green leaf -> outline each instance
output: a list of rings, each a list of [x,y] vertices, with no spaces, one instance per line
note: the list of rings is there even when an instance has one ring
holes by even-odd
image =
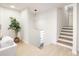
[[[20,28],[20,23],[15,19],[17,18],[11,17],[10,16],[11,22],[8,29],[12,29],[13,30],[17,33],[20,31],[21,27]]]

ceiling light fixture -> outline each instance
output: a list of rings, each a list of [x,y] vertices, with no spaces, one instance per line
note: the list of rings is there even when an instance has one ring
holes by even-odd
[[[36,12],[39,10],[35,9],[34,8],[35,14],[36,16]]]
[[[13,5],[10,6],[11,8],[15,8],[15,6]]]

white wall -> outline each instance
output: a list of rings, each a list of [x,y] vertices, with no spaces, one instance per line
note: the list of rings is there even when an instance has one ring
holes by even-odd
[[[73,8],[69,13],[69,26],[73,26]]]
[[[64,9],[64,14],[65,18],[63,19],[65,19],[63,25],[66,26],[73,26],[73,6],[71,6],[72,4],[68,5],[66,5]],[[71,9],[70,10],[70,8],[71,8]]]
[[[20,19],[21,17],[21,21],[20,21],[22,29],[21,30],[21,34],[22,38],[24,41],[25,42],[29,43],[28,42],[29,36],[29,22],[28,24],[29,20],[28,10],[26,9],[22,11],[21,12],[20,17],[21,15]]]
[[[78,35],[77,44],[77,49],[79,52],[79,2],[77,5],[77,27],[78,25],[77,30],[77,37]]]
[[[6,35],[13,37],[13,39],[15,35],[13,31],[9,30],[8,29],[10,22],[9,16],[10,17],[14,17],[20,22],[21,28],[21,32],[18,34],[21,36],[19,36],[23,41],[24,39],[24,42],[28,43],[28,41],[31,45],[32,44],[36,46],[39,46],[39,41],[40,43],[39,38],[40,40],[39,34],[40,36],[38,29],[37,31],[34,27],[35,22],[34,21],[34,17],[33,13],[32,13],[27,9],[21,11],[21,12],[10,9],[5,8],[1,7],[0,8],[0,23],[2,27],[1,31],[3,34],[3,36],[8,36]]]
[[[16,17],[17,20],[21,20],[19,18],[20,13],[18,11],[12,10],[5,8],[0,7],[0,22],[2,27],[1,31],[2,31],[3,36],[10,35],[8,36],[14,37],[14,35],[12,31],[11,33],[9,29],[8,31],[8,29],[10,22],[10,18],[8,17]]]
[[[63,22],[63,26],[68,26],[69,24],[68,16],[69,18],[68,13],[68,6],[70,5],[66,5],[64,8],[64,17]]]
[[[36,23],[37,21],[37,28],[41,30],[45,31],[44,40],[45,45],[47,45],[51,43],[56,43],[57,39],[57,9],[55,8],[50,10],[39,14],[36,19],[37,19]]]
[[[21,22],[20,20],[21,24],[21,28],[22,26],[21,32],[22,40],[23,38],[24,42],[29,43],[38,47],[39,45],[39,41],[40,43],[39,39],[40,39],[39,35],[39,31],[35,29],[34,23],[35,25],[34,18],[35,20],[34,15],[32,12],[31,13],[29,9],[24,9],[26,10],[21,11]]]
[[[40,39],[39,41],[40,37],[39,30],[38,31],[35,27],[35,15],[31,12],[29,10],[29,43],[38,47],[39,47],[40,43]]]
[[[17,21],[18,20],[19,21],[22,28],[21,27],[21,32],[19,32],[20,37],[19,35],[19,37],[23,40],[24,38],[25,42],[28,42],[29,36],[28,32],[29,33],[28,29],[29,29],[28,23],[29,17],[28,10],[26,9],[21,12],[10,9],[0,7],[0,23],[2,27],[1,31],[3,35],[4,36],[8,36],[6,35],[13,37],[14,39],[15,33],[13,31],[9,30],[8,29],[10,22],[9,16],[10,17],[15,17]]]
[[[57,29],[58,37],[58,39],[61,31],[61,27],[62,29],[63,25],[65,25],[64,22],[65,18],[64,20],[64,8],[62,7],[63,8],[58,8],[57,11]]]

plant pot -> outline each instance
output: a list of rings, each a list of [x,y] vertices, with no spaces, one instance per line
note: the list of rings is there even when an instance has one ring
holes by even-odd
[[[20,41],[19,37],[15,37],[14,40],[15,43],[19,43]]]

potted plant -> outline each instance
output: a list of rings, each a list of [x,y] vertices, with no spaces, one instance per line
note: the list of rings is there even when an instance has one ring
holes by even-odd
[[[9,26],[9,29],[12,29],[15,33],[14,43],[15,41],[16,43],[20,41],[19,36],[18,38],[18,33],[20,30],[21,29],[20,24],[16,19],[17,18],[11,17],[10,16],[11,22]]]

